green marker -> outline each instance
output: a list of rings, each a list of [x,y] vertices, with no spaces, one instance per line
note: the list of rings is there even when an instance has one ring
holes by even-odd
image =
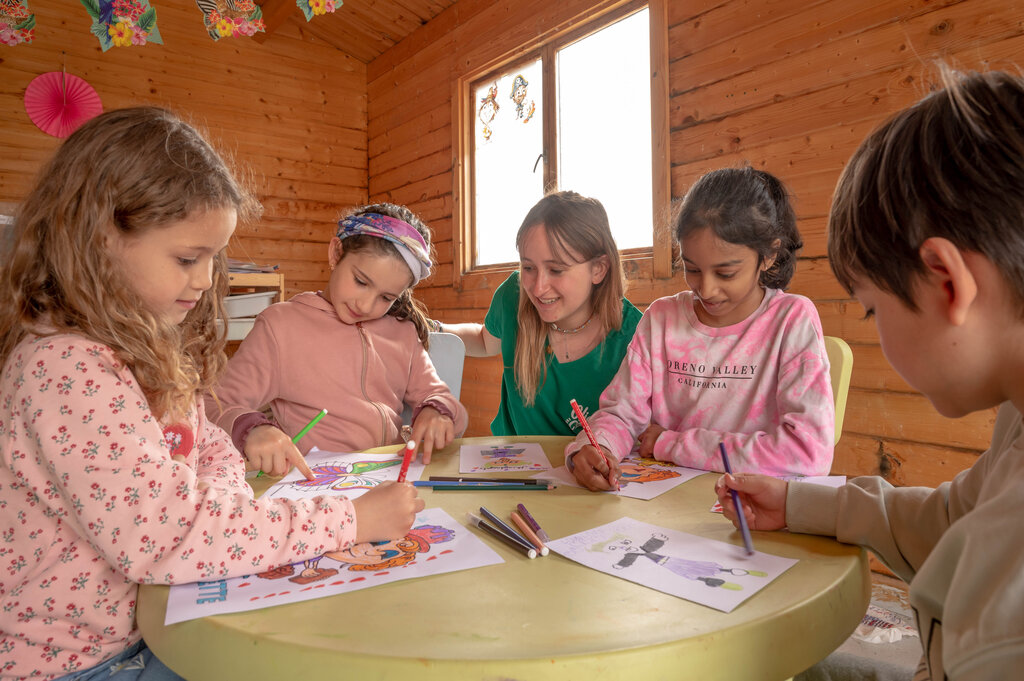
[[[291,442],[296,443],[310,431],[327,413],[327,409],[324,408],[303,428],[292,438]],[[256,478],[263,477],[263,472],[262,470],[257,473]]]

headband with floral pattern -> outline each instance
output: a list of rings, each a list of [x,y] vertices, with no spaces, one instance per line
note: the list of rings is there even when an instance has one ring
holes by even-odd
[[[342,240],[354,235],[367,235],[385,239],[393,243],[413,274],[413,286],[428,276],[432,266],[427,245],[423,237],[413,226],[399,219],[376,213],[364,213],[348,216],[338,222],[337,237]]]

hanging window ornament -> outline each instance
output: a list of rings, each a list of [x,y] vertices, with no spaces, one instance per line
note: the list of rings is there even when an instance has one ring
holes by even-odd
[[[265,32],[265,26],[262,16],[262,9],[252,0],[196,0],[196,4],[203,13],[205,26],[210,37],[216,41],[222,38],[241,36],[250,37],[257,32]]]
[[[9,46],[13,46],[23,43],[31,43],[34,38],[35,17],[28,9],[28,0],[0,0],[0,43]]]
[[[516,75],[513,81],[512,91],[509,98],[515,103],[516,109],[516,119],[523,118],[524,103],[527,93],[528,81],[521,75]]]
[[[307,21],[312,20],[315,16],[319,16],[334,12],[335,10],[343,5],[342,0],[296,0],[297,5],[303,13]]]
[[[482,133],[485,140],[489,140],[493,130],[488,126],[494,119],[500,107],[496,99],[498,91],[496,83],[489,88],[487,96],[481,99],[481,103],[478,112],[478,117],[483,125],[483,129]]]
[[[113,47],[143,46],[149,42],[162,44],[162,39],[158,30],[156,12],[148,0],[81,0],[93,21],[90,30],[97,37],[104,52]]]

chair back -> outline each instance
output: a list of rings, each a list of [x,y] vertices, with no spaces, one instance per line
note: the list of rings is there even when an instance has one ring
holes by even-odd
[[[831,336],[825,336],[824,341],[827,354],[830,364],[830,377],[834,401],[835,421],[834,444],[839,442],[842,431],[852,369],[853,361],[852,349],[842,338]]]
[[[451,393],[456,399],[460,398],[465,356],[465,345],[461,338],[454,334],[443,332],[430,332],[428,354],[440,379],[447,385]],[[402,414],[402,424],[411,424],[412,409],[406,404]]]

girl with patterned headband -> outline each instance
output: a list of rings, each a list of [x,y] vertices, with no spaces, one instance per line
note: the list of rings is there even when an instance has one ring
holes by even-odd
[[[325,291],[303,293],[263,311],[231,360],[207,407],[209,417],[230,433],[252,468],[282,476],[293,464],[308,477],[312,477],[303,455],[313,447],[331,451],[357,451],[401,442],[401,414],[406,403],[413,408],[412,440],[422,444],[424,463],[429,463],[433,449],[444,447],[465,431],[469,415],[438,376],[426,351],[430,328],[422,307],[412,296],[412,288],[431,273],[430,230],[406,207],[386,203],[366,206],[342,218],[328,248],[329,282]],[[324,408],[328,414],[296,444],[290,438]]]

